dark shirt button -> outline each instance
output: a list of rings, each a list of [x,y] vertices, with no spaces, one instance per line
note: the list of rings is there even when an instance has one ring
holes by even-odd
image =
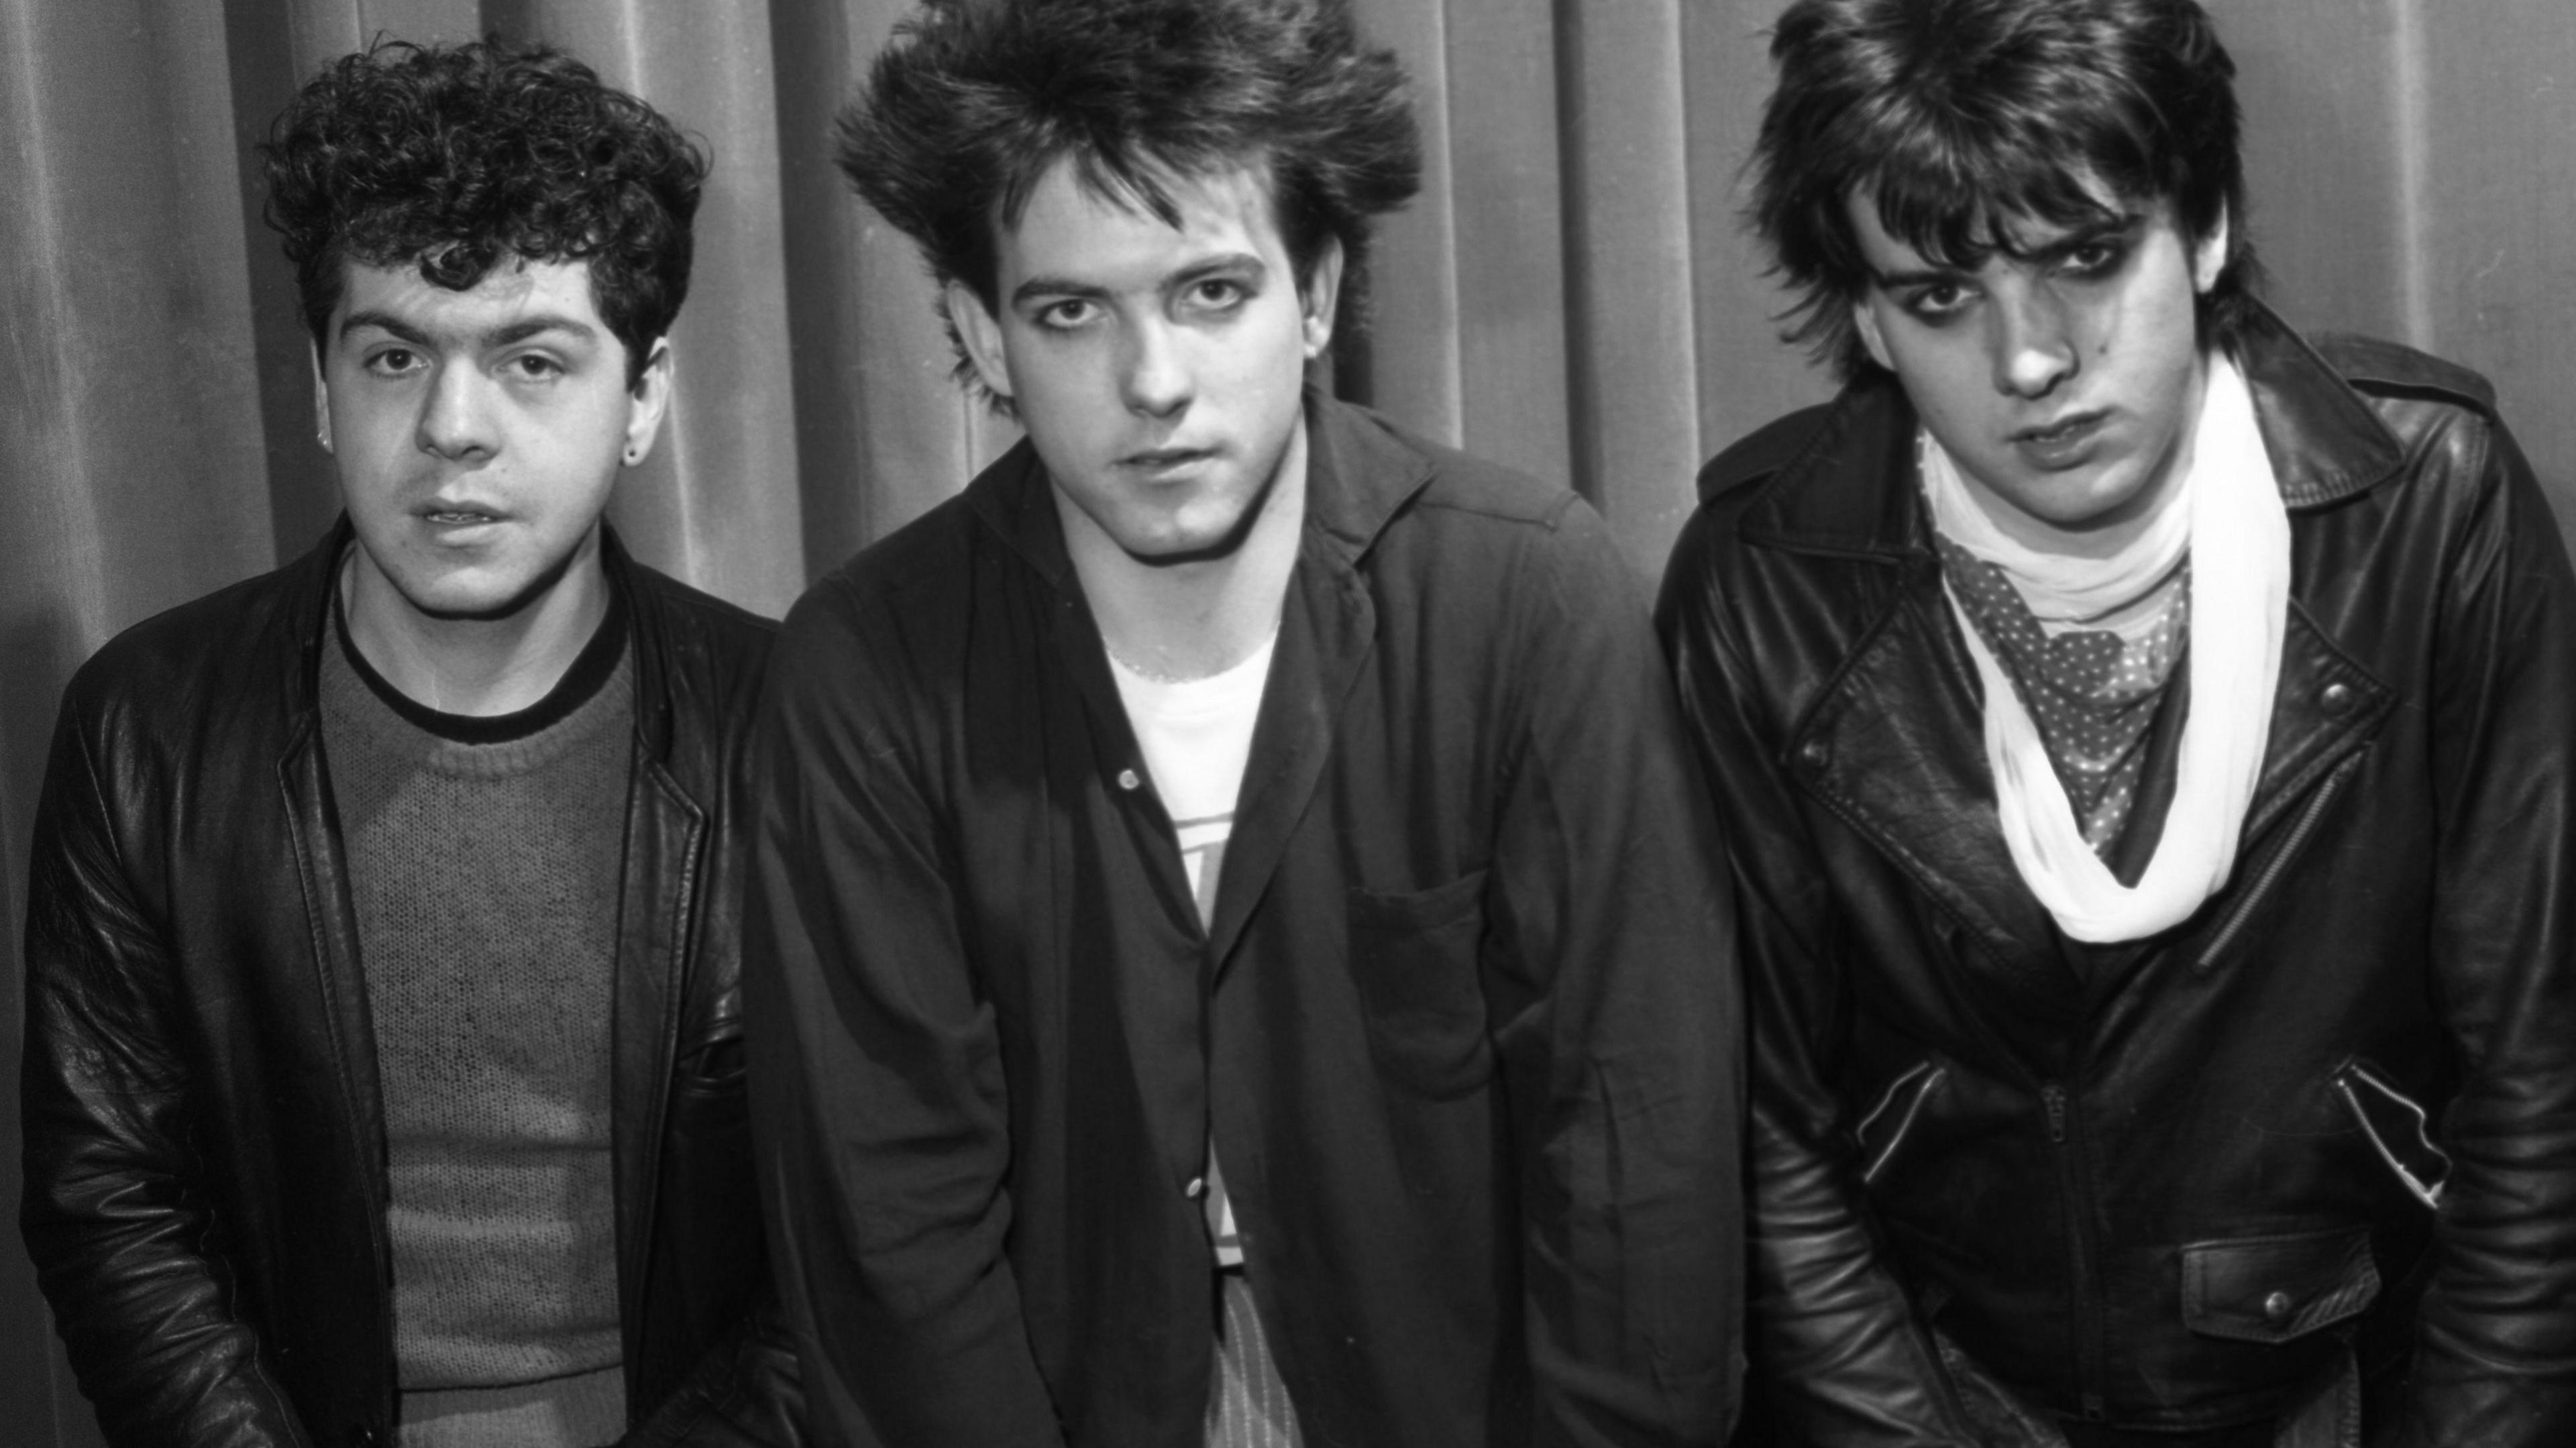
[[[1137,772],[1131,768],[1120,770],[1116,778],[1119,788],[1124,791],[1133,791],[1139,788],[1141,781]]]
[[[1799,757],[1810,768],[1821,769],[1829,762],[1831,752],[1829,742],[1820,736],[1809,739],[1799,750]]]
[[[2356,700],[2355,691],[2345,682],[2330,683],[2320,694],[2320,704],[2329,715],[2342,715],[2350,710]]]
[[[2295,1304],[2287,1291],[2275,1290],[2265,1297],[2262,1304],[2262,1311],[2267,1320],[2276,1323],[2289,1319]]]

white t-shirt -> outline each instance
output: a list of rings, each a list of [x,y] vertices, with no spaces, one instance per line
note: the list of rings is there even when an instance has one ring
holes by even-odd
[[[1203,927],[1212,920],[1225,846],[1232,829],[1239,793],[1276,639],[1275,632],[1250,655],[1218,675],[1171,683],[1150,679],[1109,654],[1114,679],[1159,796],[1174,826],[1184,865]],[[1211,1141],[1204,1203],[1218,1265],[1237,1266],[1243,1261],[1235,1222]]]

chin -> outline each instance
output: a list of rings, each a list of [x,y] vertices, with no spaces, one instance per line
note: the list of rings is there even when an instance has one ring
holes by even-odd
[[[450,575],[426,580],[397,580],[397,591],[413,609],[429,617],[458,620],[486,620],[506,617],[522,609],[542,593],[542,575],[527,577],[512,575],[497,576],[480,570],[465,576]]]

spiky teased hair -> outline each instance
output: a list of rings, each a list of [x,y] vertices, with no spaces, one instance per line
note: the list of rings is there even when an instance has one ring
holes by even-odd
[[[652,343],[667,333],[686,295],[692,256],[691,224],[708,164],[703,154],[645,102],[603,84],[587,65],[548,47],[515,48],[495,40],[436,48],[383,39],[322,69],[276,119],[262,153],[269,188],[265,214],[297,270],[302,309],[317,346],[327,350],[327,323],[342,294],[344,260],[375,266],[412,264],[434,285],[462,291],[508,260],[589,262],[594,305],[627,350],[630,386],[639,380]]]
[[[1755,145],[1752,221],[1797,297],[1785,335],[1850,380],[1873,368],[1852,318],[1869,276],[1844,203],[1853,194],[1873,201],[1882,226],[1930,260],[1970,269],[1994,253],[2015,254],[2012,227],[2028,220],[2063,229],[2114,219],[2110,201],[2170,200],[2183,228],[2195,241],[2229,218],[2229,250],[2219,281],[2201,301],[2202,338],[2226,346],[2242,331],[2259,273],[2247,236],[2233,63],[2196,0],[1795,0],[1778,21],[1770,50],[1779,74]]]
[[[1420,145],[1401,67],[1391,51],[1362,44],[1344,0],[928,0],[901,25],[837,125],[838,163],[862,198],[917,243],[937,280],[964,284],[989,310],[997,308],[997,229],[1015,226],[1040,178],[1062,160],[1093,193],[1178,224],[1169,180],[1246,164],[1266,173],[1278,228],[1302,288],[1330,238],[1345,252],[1344,310],[1352,311],[1363,287],[1370,220],[1408,200],[1419,186]],[[953,318],[947,318],[961,382],[979,387]]]

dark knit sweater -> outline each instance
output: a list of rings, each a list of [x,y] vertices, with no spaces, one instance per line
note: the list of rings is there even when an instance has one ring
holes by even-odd
[[[522,714],[477,720],[433,713],[391,689],[347,642],[322,652],[323,744],[350,868],[388,1141],[396,1348],[405,1445],[597,1445],[624,1432],[610,1142],[609,1008],[633,733],[633,688],[622,609],[616,609],[550,697]]]

